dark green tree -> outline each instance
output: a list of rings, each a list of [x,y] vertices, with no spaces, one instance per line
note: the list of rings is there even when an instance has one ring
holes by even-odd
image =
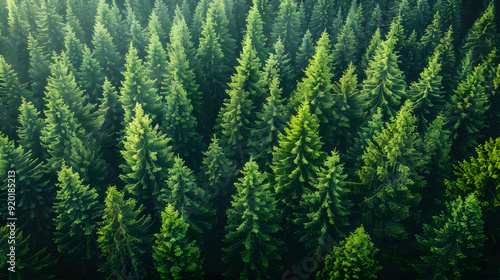
[[[377,279],[377,272],[382,268],[375,259],[375,255],[379,250],[375,248],[373,243],[371,241],[370,235],[366,232],[363,226],[356,229],[351,235],[341,242],[340,246],[334,248],[332,252],[326,257],[324,269],[320,271],[316,274],[317,279],[324,280],[370,279]]]
[[[347,22],[344,26],[340,32],[337,37],[337,41],[334,46],[332,52],[333,62],[333,66],[335,70],[335,74],[338,78],[343,71],[347,69],[348,65],[351,63],[355,64],[357,61],[357,53],[359,48],[356,36],[351,26]]]
[[[147,50],[146,63],[146,67],[149,73],[148,77],[154,81],[154,86],[158,91],[160,95],[164,95],[164,91],[161,86],[164,82],[167,75],[167,64],[168,66],[167,54],[161,43],[159,35],[155,33],[150,35],[149,44]]]
[[[472,60],[474,65],[478,62],[482,61],[493,49],[499,45],[499,39],[497,23],[498,21],[495,17],[495,2],[491,1],[484,12],[482,14],[474,23],[474,24],[470,29],[465,39],[465,43],[462,50],[462,57],[469,51],[473,51],[473,56]]]
[[[382,21],[382,12],[379,3],[377,3],[377,4],[371,13],[370,17],[366,23],[365,32],[367,36],[374,36],[371,34],[375,34],[376,30],[381,28],[383,26]]]
[[[127,34],[127,41],[125,42],[132,44],[138,51],[139,57],[144,58],[145,56],[145,50],[147,46],[147,38],[146,31],[142,27],[139,21],[136,17],[136,10],[132,10],[130,3],[132,1],[127,1],[126,6],[126,12],[127,18],[126,16]]]
[[[79,69],[82,63],[83,59],[83,49],[84,47],[79,38],[77,38],[75,33],[70,25],[66,24],[65,30],[64,45],[64,50],[69,59],[71,64],[74,69]]]
[[[161,42],[168,42],[168,36],[172,24],[172,20],[170,16],[168,7],[165,4],[163,0],[155,0],[154,7],[150,16],[150,23],[155,21],[153,19],[153,13],[157,17],[159,25],[156,29]],[[149,23],[148,27],[151,32],[151,26]],[[157,28],[161,26],[161,29]]]
[[[197,38],[201,38],[201,35],[204,28],[207,12],[209,8],[209,6],[211,2],[210,0],[200,0],[196,6],[195,10],[194,11],[193,18],[190,28],[191,26],[191,34],[193,35],[194,41],[195,46],[198,47],[199,45],[199,40],[197,40]]]
[[[275,272],[281,268],[276,263],[281,259],[280,252],[283,242],[275,235],[281,229],[278,225],[280,217],[276,208],[276,202],[274,197],[271,193],[269,183],[265,182],[265,176],[259,172],[257,164],[252,159],[244,165],[242,176],[235,185],[238,194],[233,195],[232,207],[227,210],[228,221],[226,227],[226,237],[224,241],[227,247],[223,248],[223,261],[231,265],[226,269],[225,276],[237,279],[271,279]]]
[[[168,169],[173,165],[173,156],[172,149],[169,144],[170,138],[166,138],[155,126],[154,130],[151,125],[152,121],[148,114],[145,113],[140,104],[137,104],[134,109],[134,115],[132,119],[125,127],[125,133],[123,141],[124,148],[121,152],[125,160],[125,164],[119,165],[122,169],[122,173],[120,177],[125,184],[125,189],[142,204],[146,206],[146,213],[155,213],[165,205],[158,204],[157,198],[161,190],[166,187],[165,181],[168,177]]]
[[[420,40],[421,55],[426,61],[430,60],[433,53],[436,48],[440,43],[442,39],[443,35],[443,28],[441,24],[441,18],[438,11],[434,16],[432,23],[427,27],[424,34]]]
[[[252,44],[251,48],[252,47],[256,53],[259,61],[263,63],[266,59],[268,55],[268,50],[266,46],[267,39],[264,33],[264,25],[259,9],[260,8],[256,2],[256,1],[260,1],[267,2],[266,0],[254,0],[254,4],[248,13],[246,21],[246,27],[245,38],[249,37]]]
[[[349,224],[347,217],[350,213],[350,209],[352,204],[348,197],[349,191],[345,181],[347,177],[343,171],[343,164],[340,164],[340,158],[338,152],[333,151],[331,156],[327,157],[322,167],[319,168],[317,183],[313,185],[312,191],[304,193],[300,202],[300,206],[305,210],[304,213],[298,213],[295,222],[298,226],[303,228],[300,241],[304,243],[308,249],[313,249],[327,245],[328,239],[332,238],[336,240],[340,237],[344,237],[346,228]]]
[[[446,205],[447,209],[438,216],[434,216],[433,225],[423,224],[423,235],[416,235],[417,240],[424,252],[424,255],[420,257],[426,265],[424,266],[433,270],[435,277],[441,277],[444,279],[454,279],[466,276],[468,270],[477,271],[481,269],[475,264],[482,261],[482,255],[479,251],[484,245],[486,239],[484,233],[484,223],[482,219],[482,212],[480,202],[473,194],[467,196],[463,199],[459,197]]]
[[[288,53],[285,52],[285,48],[280,38],[279,37],[274,46],[274,51],[269,54],[269,58],[267,59],[263,70],[264,72],[264,78],[269,88],[275,77],[279,79],[280,84],[282,85],[284,89],[285,96],[289,96],[292,90],[292,86],[294,86],[293,75],[293,70],[290,64],[290,59]]]
[[[2,3],[7,9],[7,17],[3,23],[6,28],[2,28],[2,32],[8,41],[5,47],[11,49],[11,56],[7,56],[8,53],[4,53],[2,49],[2,55],[8,59],[8,63],[12,65],[20,75],[22,79],[22,81],[26,79],[28,60],[28,48],[27,50],[30,26],[26,19],[20,10],[19,4],[15,1],[6,1]]]
[[[122,76],[120,72],[121,72],[122,64],[121,58],[117,50],[112,38],[103,24],[96,22],[93,35],[92,44],[94,48],[93,53],[94,58],[97,60],[103,71],[103,74],[109,78],[112,83],[116,86],[118,86]]]
[[[122,19],[122,14],[119,7],[117,5],[116,1],[112,1],[112,6],[108,5],[105,0],[99,0],[97,7],[97,12],[95,18],[94,33],[94,37],[97,30],[97,26],[100,26],[99,29],[103,29],[110,33],[108,36],[110,40],[116,47],[119,53],[121,54],[125,53],[128,47],[127,40],[127,32],[128,28],[126,24]]]
[[[15,132],[16,128],[19,124],[17,119],[19,112],[19,108],[22,102],[22,98],[27,96],[26,90],[24,85],[19,82],[17,75],[9,64],[5,61],[4,57],[0,54],[0,119],[4,120],[0,126],[0,130],[12,139],[16,139],[18,138]]]
[[[174,207],[173,205],[168,204],[165,209],[161,214],[162,218],[162,224],[160,232],[155,235],[155,245],[153,247],[153,256],[155,268],[161,279],[166,279],[179,280],[185,278],[202,278],[204,273],[202,268],[203,260],[200,256],[200,250],[195,241],[190,241],[187,233],[189,225]]]
[[[275,22],[273,27],[273,31],[271,35],[271,42],[276,42],[279,38],[283,43],[285,52],[289,54],[292,61],[295,61],[296,54],[298,51],[298,44],[300,40],[301,29],[299,16],[297,3],[293,0],[286,0],[280,2],[279,9],[277,13]]]
[[[64,26],[63,19],[61,15],[57,13],[56,8],[50,1],[44,1],[40,5],[36,24],[38,28],[36,33],[37,39],[40,44],[44,49],[46,53],[50,53],[53,51],[60,52],[64,47]]]
[[[314,43],[312,39],[312,34],[307,30],[302,40],[302,42],[296,55],[295,68],[297,80],[303,77],[303,73],[309,63],[309,61],[313,56],[315,52],[314,45]]]
[[[332,22],[335,16],[334,2],[330,1],[322,0],[315,0],[313,9],[310,17],[309,30],[311,30],[312,36],[315,40],[319,39],[324,31],[332,35],[331,29],[333,25]]]
[[[281,213],[291,221],[293,213],[299,210],[299,203],[302,199],[303,194],[312,189],[316,181],[317,173],[321,164],[323,155],[321,148],[323,144],[318,136],[319,122],[316,116],[310,112],[310,107],[307,100],[299,109],[297,114],[289,121],[284,133],[279,135],[279,145],[274,148],[272,168],[275,176],[275,190],[277,203]]]
[[[192,231],[191,233],[201,234],[206,230],[210,229],[212,225],[210,218],[213,214],[211,206],[208,202],[210,198],[200,186],[196,183],[192,170],[185,166],[184,160],[177,156],[174,161],[174,165],[168,171],[168,179],[166,179],[166,187],[162,189],[159,196],[157,196],[160,205],[163,207],[167,205],[171,205],[175,208],[186,223],[188,223]]]
[[[130,275],[137,277],[144,277],[145,275],[143,262],[144,254],[152,238],[147,233],[151,223],[151,219],[149,215],[140,215],[144,208],[143,205],[136,207],[136,200],[132,198],[125,200],[123,194],[114,187],[109,187],[106,193],[105,208],[102,222],[99,222],[97,230],[99,247],[105,260],[100,270],[108,275],[108,277],[121,279],[126,278]]]
[[[77,76],[78,83],[83,91],[86,93],[89,99],[90,103],[94,104],[98,104],[98,99],[102,97],[103,90],[102,85],[105,79],[105,76],[101,67],[98,60],[94,56],[90,49],[85,45],[83,49],[83,54],[81,66],[76,74]]]
[[[70,3],[71,2],[73,2],[71,0],[66,2],[67,5],[66,10],[65,20],[66,24],[66,30],[71,29],[74,33],[75,37],[79,42],[84,43],[86,42],[86,35],[84,30],[80,21],[76,16],[73,11],[73,9]]]
[[[55,226],[54,241],[57,244],[58,250],[61,254],[68,254],[71,260],[88,259],[92,258],[98,255],[96,228],[97,222],[102,217],[103,211],[102,206],[99,202],[97,193],[95,189],[83,184],[78,173],[74,171],[63,163],[62,168],[58,173],[57,196],[57,201],[54,206],[54,211],[56,215],[54,222]]]
[[[43,128],[45,123],[38,110],[34,106],[32,102],[23,99],[21,105],[19,109],[20,113],[19,114],[18,121],[20,125],[17,130],[17,134],[19,137],[19,144],[27,150],[31,151],[34,159],[38,159],[42,162],[45,158],[45,151],[41,143],[41,132]]]
[[[366,69],[368,69],[370,62],[372,59],[376,51],[379,47],[381,45],[382,41],[380,30],[380,28],[377,28],[373,34],[371,38],[370,42],[365,52],[362,56],[359,69],[362,70],[366,71]],[[364,76],[366,77],[366,72],[363,72]]]
[[[440,44],[436,47],[435,52],[439,52],[441,55],[440,62],[442,67],[440,72],[442,77],[442,84],[444,92],[452,92],[455,88],[455,80],[456,68],[455,66],[456,62],[455,55],[455,51],[453,43],[453,31],[450,27],[440,40]],[[448,97],[444,98],[448,100]]]

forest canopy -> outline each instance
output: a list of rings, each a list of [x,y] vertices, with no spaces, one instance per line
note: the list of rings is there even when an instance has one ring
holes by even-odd
[[[500,2],[489,0],[137,0],[0,0],[0,171],[2,196],[0,278],[5,279],[336,279],[498,279],[500,275],[500,49]]]

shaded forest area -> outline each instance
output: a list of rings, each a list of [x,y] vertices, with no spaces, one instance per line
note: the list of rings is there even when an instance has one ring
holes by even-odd
[[[495,1],[448,0],[95,0],[0,0],[0,159],[2,222],[15,215],[17,227],[1,227],[0,279],[455,279],[497,279],[500,275],[500,58],[496,49],[500,41],[500,4]],[[15,211],[7,212],[9,180],[15,170]],[[10,238],[15,235],[15,272],[9,271]]]

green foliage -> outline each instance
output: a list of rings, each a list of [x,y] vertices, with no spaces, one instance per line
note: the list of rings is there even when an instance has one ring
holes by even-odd
[[[127,42],[134,46],[138,51],[140,57],[144,59],[145,53],[145,49],[147,44],[146,33],[137,19],[135,15],[135,10],[132,10],[130,3],[130,1],[127,1],[126,6],[126,12],[127,16],[126,20],[127,28]]]
[[[93,55],[101,67],[103,72],[110,80],[117,87],[121,78],[121,71],[122,65],[121,58],[118,52],[111,36],[108,32],[104,25],[99,22],[96,22],[93,35],[92,44],[94,48],[93,51]]]
[[[310,20],[309,27],[312,33],[312,37],[316,39],[321,37],[323,32],[328,32],[326,33],[332,34],[331,29],[332,25],[332,21],[335,17],[334,2],[325,0],[315,0],[314,3],[314,8],[313,8]]]
[[[134,110],[134,115],[132,119],[125,127],[125,133],[123,141],[123,149],[121,153],[125,159],[125,163],[121,165],[122,171],[120,177],[126,185],[125,189],[147,208],[147,213],[154,213],[163,208],[163,205],[158,204],[157,197],[162,189],[166,186],[165,181],[168,177],[168,168],[172,167],[173,157],[172,149],[169,144],[170,138],[168,138],[159,131],[157,127],[152,128],[151,123],[151,119],[148,114],[144,112],[141,105],[137,104]]]
[[[38,14],[37,22],[36,23],[38,28],[37,31],[37,39],[40,44],[44,49],[46,53],[50,53],[53,51],[60,52],[64,47],[64,25],[62,16],[57,13],[56,8],[49,2],[42,2],[39,9]]]
[[[230,264],[225,273],[226,277],[232,277],[240,279],[271,279],[275,272],[282,268],[276,264],[281,258],[280,253],[284,242],[275,235],[281,229],[278,225],[280,217],[276,208],[276,201],[270,190],[270,184],[265,182],[265,176],[259,172],[257,164],[251,159],[245,165],[242,172],[242,176],[235,185],[238,194],[233,195],[232,207],[227,210],[228,221],[226,227],[226,237],[224,241],[228,247],[223,248],[223,262]]]
[[[70,25],[66,24],[65,30],[64,47],[65,52],[70,62],[74,69],[79,69],[82,63],[83,59],[83,49],[84,47],[79,38],[77,38],[75,33]]]
[[[499,38],[497,27],[497,19],[495,19],[495,2],[491,1],[486,9],[481,16],[481,17],[476,20],[465,38],[465,43],[463,47],[462,54],[466,54],[468,51],[472,51],[474,64],[484,59],[494,48],[498,46]]]
[[[19,144],[23,147],[28,150],[32,153],[34,159],[45,160],[45,151],[41,143],[41,132],[43,128],[44,124],[44,120],[40,117],[40,113],[34,106],[32,102],[26,101],[23,97],[22,103],[19,109],[20,113],[19,114],[18,121],[20,125],[17,130],[17,134],[19,137]]]
[[[54,206],[54,210],[57,216],[54,220],[55,228],[56,228],[54,241],[58,246],[58,251],[62,254],[69,254],[71,259],[78,259],[83,256],[87,259],[93,258],[97,254],[96,225],[97,221],[102,217],[102,206],[98,200],[98,195],[95,189],[83,184],[78,173],[73,171],[72,168],[63,164],[61,171],[59,171],[58,182],[57,201]]]
[[[149,78],[154,81],[154,86],[158,91],[161,96],[164,92],[161,86],[164,82],[164,80],[167,74],[167,64],[168,66],[167,54],[161,43],[160,38],[157,33],[153,33],[150,37],[148,46],[147,51],[146,63],[146,67],[149,73]]]
[[[425,152],[424,156],[426,177],[429,178],[429,183],[434,183],[437,181],[431,178],[439,178],[440,182],[447,178],[451,172],[451,166],[449,163],[450,158],[449,154],[451,149],[450,131],[444,129],[446,122],[443,114],[439,114],[432,122],[430,122],[424,135],[423,136],[423,148]],[[439,188],[441,188],[440,184]]]
[[[104,81],[103,69],[101,67],[98,61],[94,56],[90,49],[85,45],[83,49],[83,54],[81,66],[76,74],[78,82],[83,91],[88,95],[89,101],[93,104],[97,103],[98,99],[102,97],[103,91],[102,85]]]
[[[20,84],[16,74],[9,64],[5,61],[4,57],[0,54],[0,119],[2,119],[2,123],[0,126],[0,130],[11,138],[13,139],[17,138],[15,131],[19,121],[17,119],[19,110],[22,100],[22,98],[26,96],[26,91],[25,86]]]
[[[416,119],[412,114],[412,102],[407,102],[401,109],[396,117],[392,118],[381,132],[373,136],[362,156],[364,163],[358,174],[362,184],[360,194],[364,197],[362,203],[364,223],[374,228],[374,233],[377,237],[403,240],[407,238],[407,232],[405,228],[406,220],[419,216],[413,208],[422,200],[419,191],[425,184],[418,171],[421,165],[422,156],[418,150],[421,142],[419,135],[416,131]]]
[[[279,10],[277,14],[275,22],[273,27],[273,31],[271,37],[271,42],[276,42],[279,38],[283,43],[285,52],[291,55],[290,59],[294,60],[298,49],[298,45],[300,38],[300,22],[297,4],[294,0],[286,0],[280,2]]]
[[[325,268],[317,273],[317,279],[325,280],[370,279],[377,279],[377,272],[382,268],[374,258],[378,250],[371,241],[370,235],[366,232],[363,226],[356,229],[351,235],[341,242],[340,247],[334,247],[332,253],[328,255],[325,261]]]
[[[57,262],[50,253],[46,253],[48,247],[46,247],[36,252],[30,245],[30,235],[24,238],[23,237],[23,232],[19,228],[15,228],[15,267],[14,272],[8,271],[10,258],[7,254],[11,254],[11,249],[12,244],[9,244],[10,229],[7,224],[0,228],[0,233],[2,237],[0,239],[0,250],[5,253],[0,255],[0,268],[3,271],[2,276],[9,280],[19,280],[28,279],[36,275],[37,279],[43,280],[54,279],[56,278],[56,266]]]
[[[264,62],[268,54],[268,50],[266,44],[267,39],[264,34],[263,27],[263,21],[259,12],[259,8],[255,2],[248,14],[246,21],[247,22],[246,29],[245,38],[249,37],[251,42],[251,48],[255,51],[260,62]]]
[[[200,250],[196,244],[196,241],[190,241],[187,235],[189,225],[179,213],[172,205],[168,204],[165,209],[161,214],[162,218],[162,224],[160,232],[155,235],[155,245],[153,247],[153,256],[155,268],[161,279],[171,279],[179,280],[185,278],[198,278],[203,277],[202,265],[203,261],[200,257]]]
[[[479,200],[472,194],[462,199],[460,196],[456,199],[447,204],[447,209],[438,216],[434,216],[433,225],[423,224],[423,234],[416,236],[418,242],[425,253],[421,258],[428,268],[435,269],[435,277],[441,277],[444,279],[452,279],[461,278],[467,275],[466,271],[471,270],[478,271],[480,268],[475,265],[483,260],[482,255],[479,251],[484,245],[486,239],[484,233],[484,223],[482,219],[482,213]]]
[[[274,46],[274,52],[269,53],[269,57],[266,61],[264,68],[264,79],[269,87],[275,77],[278,78],[284,88],[285,96],[289,96],[292,86],[294,86],[292,68],[290,64],[290,59],[288,53],[285,52],[285,47],[282,42],[279,37]]]
[[[429,61],[432,54],[440,42],[443,36],[442,31],[441,18],[438,11],[434,16],[432,23],[426,28],[425,33],[420,40],[421,46],[421,54],[423,58],[428,58]]]
[[[97,7],[97,13],[95,17],[94,34],[94,38],[98,29],[102,29],[106,30],[106,33],[109,32],[108,39],[106,40],[112,41],[112,44],[117,47],[119,53],[125,53],[128,46],[126,40],[127,30],[128,28],[122,19],[122,15],[120,9],[117,5],[115,1],[111,1],[113,5],[111,7],[107,4],[105,0],[99,0],[99,3]],[[103,66],[103,69],[107,68]]]
[[[98,223],[97,233],[98,235],[98,245],[105,259],[105,261],[100,270],[105,273],[111,278],[123,279],[123,275],[134,275],[138,277],[145,277],[143,262],[142,260],[148,244],[152,238],[147,233],[150,223],[150,216],[140,215],[144,208],[142,204],[136,208],[136,200],[132,198],[125,200],[123,194],[114,187],[109,187],[106,193],[105,206],[103,221]]]
[[[297,78],[299,78],[303,76],[303,72],[309,63],[309,61],[313,56],[315,54],[314,43],[312,39],[312,34],[307,30],[302,39],[302,42],[297,53],[296,58],[295,64],[296,66],[296,74]]]
[[[148,28],[151,36],[153,31],[153,26],[161,42],[168,42],[168,35],[172,24],[171,19],[168,8],[165,4],[163,0],[155,0],[154,4],[154,8],[152,10],[149,20]],[[155,16],[157,20],[157,24],[153,24],[156,23]]]
[[[456,61],[455,56],[455,52],[453,44],[453,31],[450,27],[441,39],[440,44],[436,47],[435,52],[439,52],[441,56],[440,61],[442,67],[441,71],[443,90],[446,92],[450,92],[454,89],[455,81],[454,81],[456,69],[455,68]]]
[[[467,161],[460,162],[454,166],[454,172],[456,179],[452,181],[446,181],[446,190],[448,195],[454,199],[458,196],[465,196],[473,194],[490,208],[500,206],[500,185],[498,182],[499,166],[498,162],[500,161],[499,154],[500,138],[495,139],[491,139],[484,144],[476,147],[476,156],[471,158]]]
[[[212,222],[209,221],[213,213],[211,207],[208,203],[210,196],[205,193],[204,189],[198,186],[195,180],[192,170],[185,166],[184,162],[180,157],[176,157],[173,166],[168,171],[168,176],[166,180],[166,186],[162,189],[158,198],[159,204],[163,207],[167,205],[172,205],[180,214],[184,221],[189,224],[190,228],[196,233],[200,234],[205,231],[211,228]]]
[[[350,63],[356,63],[357,57],[357,53],[359,49],[357,44],[356,35],[354,31],[347,21],[346,23],[337,37],[337,43],[335,43],[334,48],[332,53],[333,59],[333,64],[335,69],[337,73],[339,73],[347,68]]]
[[[382,41],[380,30],[380,28],[377,28],[373,34],[371,38],[370,42],[365,52],[362,57],[362,59],[360,65],[360,69],[368,69],[369,64],[372,59],[372,58],[376,51],[379,47],[381,45]]]
[[[311,190],[316,181],[316,175],[319,170],[323,155],[321,148],[323,144],[318,136],[319,122],[316,116],[311,113],[309,104],[306,102],[299,108],[298,112],[289,122],[283,133],[279,135],[279,145],[274,148],[272,167],[275,177],[275,185],[274,185],[278,207],[283,216],[291,219],[291,214],[300,210],[299,203],[303,195],[307,190]]]
[[[304,228],[300,241],[304,242],[308,249],[314,249],[322,245],[326,245],[329,238],[337,239],[345,236],[345,229],[349,224],[347,217],[350,213],[350,208],[353,204],[348,198],[349,191],[345,181],[347,177],[343,172],[343,164],[340,164],[340,158],[338,152],[333,151],[331,156],[327,157],[323,166],[319,169],[317,182],[313,187],[312,191],[304,193],[300,205],[306,212],[298,214],[295,223]]]

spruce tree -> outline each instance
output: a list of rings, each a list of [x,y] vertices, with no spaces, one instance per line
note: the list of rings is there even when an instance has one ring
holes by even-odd
[[[17,1],[6,1],[2,3],[7,9],[7,17],[2,23],[6,25],[2,30],[3,35],[8,39],[8,48],[12,48],[12,57],[8,56],[2,51],[2,55],[9,59],[8,63],[13,65],[22,78],[26,74],[27,58],[27,53],[28,39],[30,28],[26,18],[24,17]]]
[[[418,82],[413,82],[408,91],[409,96],[414,105],[414,114],[418,119],[418,123],[417,127],[419,132],[423,132],[430,122],[436,118],[439,113],[443,111],[445,103],[444,93],[442,89],[442,78],[440,75],[441,69],[441,65],[439,62],[441,53],[437,52],[430,59],[428,65],[420,75]]]
[[[70,62],[74,69],[79,69],[82,63],[83,59],[83,45],[79,39],[77,38],[75,33],[70,25],[66,23],[65,31],[64,46],[64,50],[69,59]]]
[[[135,15],[135,10],[132,10],[129,0],[126,4],[126,12],[127,38],[126,42],[134,46],[138,50],[139,58],[145,58],[145,50],[147,45],[146,32],[142,27]]]
[[[147,50],[146,63],[146,67],[149,73],[148,77],[154,81],[154,86],[158,91],[159,95],[163,95],[164,91],[161,86],[164,82],[164,80],[167,75],[167,67],[168,63],[167,58],[167,54],[161,43],[159,35],[155,33],[150,35],[149,44]]]
[[[309,26],[310,31],[311,29],[312,37],[316,40],[321,37],[323,32],[326,32],[333,36],[331,29],[332,25],[332,21],[335,17],[334,3],[331,1],[319,0],[314,1],[314,7],[311,16]]]
[[[34,159],[38,159],[42,162],[46,157],[45,150],[42,146],[41,141],[41,132],[43,128],[45,123],[43,119],[41,118],[40,113],[34,106],[33,103],[23,98],[22,103],[19,109],[20,113],[19,114],[18,121],[20,125],[17,130],[17,134],[19,137],[19,144],[27,150],[31,151]]]
[[[304,243],[308,249],[313,249],[325,246],[329,238],[336,240],[340,237],[345,236],[345,230],[349,223],[347,217],[350,213],[350,208],[353,204],[348,198],[349,191],[345,181],[347,177],[343,171],[343,164],[340,164],[340,158],[338,152],[333,151],[331,155],[326,158],[322,167],[320,167],[317,174],[318,178],[311,191],[303,194],[300,205],[304,211],[303,213],[298,213],[295,222],[298,226],[303,228],[300,241]]]
[[[80,21],[74,13],[71,4],[70,5],[71,0],[66,2],[67,5],[66,10],[65,20],[66,24],[66,30],[71,29],[74,33],[75,37],[79,42],[84,43],[86,42],[86,35],[83,26]],[[65,46],[66,48],[66,44],[65,42]]]
[[[210,218],[213,214],[211,206],[208,202],[210,198],[205,192],[203,188],[199,187],[194,177],[193,172],[190,168],[186,167],[184,162],[181,158],[177,156],[174,161],[173,167],[168,170],[168,179],[165,180],[166,187],[162,189],[159,196],[157,196],[160,205],[163,207],[170,204],[179,212],[181,217],[188,223],[193,231],[189,234],[201,234],[202,232],[211,228],[213,222],[209,222]]]
[[[20,84],[17,75],[1,54],[0,57],[0,119],[4,120],[0,126],[0,130],[6,134],[12,139],[16,139],[17,137],[15,131],[19,121],[17,119],[19,111],[19,107],[22,101],[22,98],[26,96],[26,90],[24,85]]]
[[[71,260],[77,260],[81,258],[88,259],[94,257],[98,254],[97,247],[96,224],[98,220],[102,217],[102,207],[98,199],[98,195],[95,189],[83,184],[78,173],[74,171],[63,163],[62,168],[58,173],[57,196],[57,201],[54,206],[54,211],[56,215],[54,222],[56,231],[54,241],[57,244],[58,250],[61,254],[68,254]]]
[[[372,228],[375,235],[380,238],[403,240],[407,238],[406,221],[412,217],[419,217],[413,209],[422,200],[419,190],[426,185],[418,171],[422,164],[421,160],[422,156],[418,149],[421,141],[416,130],[416,119],[412,114],[412,102],[407,102],[401,109],[396,117],[391,118],[390,122],[386,123],[386,127],[379,133],[374,135],[372,141],[370,141],[362,156],[364,163],[358,174],[362,184],[359,194],[364,197],[361,203],[363,214],[364,223]]]
[[[104,81],[105,77],[103,70],[94,55],[88,47],[84,45],[83,52],[83,56],[81,66],[76,74],[77,76],[78,83],[83,91],[86,93],[89,99],[90,103],[97,105],[98,99],[102,97],[102,85]]]
[[[453,31],[450,27],[440,40],[440,44],[436,47],[435,52],[439,52],[441,55],[441,68],[442,84],[444,92],[452,92],[455,88],[455,75],[456,69],[455,65],[456,63],[455,52],[453,42]]]
[[[152,121],[157,124],[161,122],[163,115],[164,106],[160,99],[154,86],[154,81],[149,78],[147,69],[143,64],[141,59],[139,59],[137,50],[131,45],[129,51],[126,57],[126,71],[123,73],[124,79],[120,88],[120,95],[119,99],[124,109],[124,123],[125,125],[132,121],[136,104],[140,104],[145,113],[148,114]]]
[[[189,225],[179,213],[172,205],[168,204],[162,212],[162,225],[159,233],[155,234],[155,245],[153,247],[153,253],[154,265],[160,279],[174,279],[179,280],[185,278],[196,278],[203,277],[204,273],[202,267],[203,261],[200,257],[200,250],[195,241],[191,241],[187,234]]]
[[[373,36],[374,33],[375,35],[376,30],[383,26],[382,21],[382,13],[379,2],[377,3],[375,7],[371,13],[370,17],[367,22],[365,29],[365,32],[367,36]]]
[[[38,27],[37,32],[37,39],[40,44],[44,49],[46,53],[52,53],[52,51],[59,52],[64,48],[64,28],[63,19],[61,15],[57,13],[56,8],[49,2],[42,2],[39,9],[37,21],[36,23]]]
[[[246,21],[246,27],[245,38],[249,37],[252,44],[251,48],[252,47],[256,53],[259,61],[263,63],[266,59],[268,55],[268,50],[266,46],[267,39],[264,33],[263,27],[264,25],[261,15],[259,12],[259,8],[255,0],[254,4],[248,13]]]
[[[92,44],[94,48],[93,51],[93,56],[98,62],[103,71],[104,75],[106,75],[115,86],[118,86],[122,76],[121,74],[122,62],[119,54],[114,43],[112,38],[103,24],[96,22],[93,35]]]
[[[363,69],[366,71],[366,69],[368,69],[370,61],[371,61],[373,56],[380,45],[381,45],[382,41],[380,30],[380,28],[377,28],[373,34],[371,38],[370,42],[364,54],[362,55],[362,59],[360,63],[360,70]],[[366,73],[367,72],[363,72],[363,76],[366,77]]]
[[[144,254],[152,238],[147,233],[149,227],[151,223],[149,215],[146,216],[141,214],[144,208],[143,205],[136,207],[136,200],[132,198],[125,200],[123,194],[114,187],[109,187],[106,193],[105,204],[105,208],[102,222],[99,222],[97,230],[99,247],[105,261],[101,266],[100,271],[106,273],[109,277],[116,278],[120,278],[124,275],[134,275],[134,277],[145,277],[144,267],[143,262]]]
[[[366,232],[363,226],[359,226],[349,237],[342,241],[339,247],[334,247],[333,251],[326,257],[324,270],[319,271],[316,275],[317,279],[324,280],[328,280],[332,279],[336,280],[359,279],[377,279],[377,272],[382,268],[375,259],[375,255],[379,250],[375,248],[373,243],[371,241],[370,235]]]
[[[479,251],[484,245],[486,239],[484,233],[484,223],[482,219],[482,212],[480,202],[473,194],[467,196],[463,199],[460,197],[446,204],[447,208],[438,216],[433,216],[433,225],[423,224],[423,234],[416,236],[418,242],[424,251],[424,255],[421,258],[428,268],[433,269],[435,277],[442,277],[445,279],[449,279],[466,277],[469,270],[476,271],[481,270],[476,264],[482,260],[482,255]]]
[[[495,2],[491,1],[482,14],[474,23],[474,24],[469,31],[465,39],[465,43],[462,50],[462,55],[466,54],[468,51],[472,51],[474,64],[483,60],[499,43],[499,39],[497,23],[498,21],[495,17]]]
[[[125,160],[124,164],[120,165],[122,171],[120,178],[125,184],[126,191],[134,197],[142,204],[146,206],[146,213],[158,213],[156,212],[164,207],[158,203],[157,198],[161,190],[166,187],[165,181],[168,177],[168,169],[173,165],[173,156],[172,149],[169,144],[170,138],[168,138],[159,131],[157,127],[153,129],[151,125],[151,119],[148,114],[144,112],[141,105],[137,104],[134,109],[134,115],[132,119],[125,127],[125,133],[123,141],[123,149],[121,153]]]
[[[350,63],[356,64],[357,60],[357,53],[359,48],[354,31],[351,26],[346,23],[337,37],[337,41],[334,46],[332,53],[333,61],[333,68],[334,66],[336,77],[340,76],[339,74],[346,69]]]
[[[293,0],[286,0],[280,2],[279,8],[273,28],[273,31],[271,35],[271,42],[276,42],[279,38],[283,43],[285,52],[289,54],[292,61],[295,61],[296,54],[298,51],[298,45],[300,38],[301,29],[300,28],[300,22],[297,3]]]
[[[309,63],[309,61],[313,56],[315,52],[314,45],[312,38],[312,34],[307,30],[303,37],[302,42],[297,53],[296,57],[295,66],[296,78],[299,79],[303,77],[303,73]]]
[[[112,6],[108,5],[105,0],[99,0],[99,4],[97,6],[97,12],[95,18],[94,33],[94,37],[97,30],[97,26],[100,26],[99,29],[105,29],[107,34],[109,32],[107,36],[114,46],[116,46],[118,52],[122,54],[127,50],[128,45],[126,41],[127,29],[126,23],[122,20],[122,14],[119,7],[117,5],[116,1],[112,1]]]
[[[197,38],[201,38],[202,31],[203,31],[207,13],[209,6],[211,2],[210,0],[202,0],[198,2],[194,11],[193,18],[191,25],[191,29],[194,40],[193,40],[196,47],[198,47],[199,46]]]
[[[441,18],[438,11],[434,16],[432,23],[426,28],[425,33],[420,40],[421,48],[421,53],[422,57],[427,61],[431,59],[431,55],[432,55],[436,47],[439,45],[443,35],[442,30],[441,22]]]
[[[168,36],[172,24],[170,15],[168,7],[165,4],[163,0],[155,0],[154,5],[150,18],[150,22],[152,21],[153,15],[154,13],[158,19],[159,25],[162,29],[157,31],[159,31],[158,35],[160,39],[161,42],[165,42],[165,44],[168,40]]]
[[[223,261],[231,266],[226,269],[225,276],[241,279],[271,279],[275,272],[281,268],[276,263],[281,259],[280,252],[283,242],[275,235],[281,229],[278,225],[280,217],[276,208],[276,202],[274,197],[271,193],[269,183],[265,182],[265,176],[259,172],[257,164],[251,159],[245,165],[242,171],[242,176],[235,185],[237,192],[227,212],[228,221],[226,227],[226,237],[224,241],[227,247],[223,248]]]
[[[308,190],[312,190],[313,186],[316,182],[316,174],[322,161],[323,154],[321,148],[323,144],[318,136],[319,122],[315,114],[311,114],[310,107],[307,101],[299,108],[298,113],[288,122],[284,133],[279,135],[279,144],[274,149],[272,167],[275,177],[275,190],[278,207],[283,217],[287,217],[291,222],[293,213],[300,209],[299,203],[303,195]]]
[[[268,87],[270,86],[275,77],[279,79],[280,83],[283,87],[284,95],[288,97],[291,92],[293,85],[294,87],[292,68],[290,64],[290,59],[288,53],[285,52],[285,48],[280,38],[279,37],[274,46],[274,51],[269,54],[269,58],[267,59],[263,70],[264,72],[264,79],[266,82]]]

